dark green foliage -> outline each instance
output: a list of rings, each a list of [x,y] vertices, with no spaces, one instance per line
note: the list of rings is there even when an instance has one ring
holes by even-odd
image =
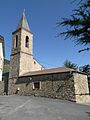
[[[90,65],[88,64],[83,66],[82,66],[78,69],[81,71],[87,74],[88,75],[90,75]]]
[[[84,3],[80,3],[78,8],[72,11],[74,12],[73,15],[72,14],[70,18],[65,18],[60,22],[56,23],[60,26],[66,26],[67,28],[67,30],[61,33],[58,34],[61,35],[65,35],[66,37],[65,36],[66,40],[68,38],[73,38],[76,45],[78,44],[85,45],[89,45],[90,47],[90,0],[85,0]],[[90,50],[90,48],[86,49],[83,50]],[[81,52],[80,50],[79,52]]]
[[[74,63],[70,62],[72,61],[67,60],[64,62],[64,66],[72,69],[77,70],[78,68],[78,66]]]

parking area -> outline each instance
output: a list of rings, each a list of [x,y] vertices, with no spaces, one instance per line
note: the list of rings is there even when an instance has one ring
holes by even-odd
[[[66,101],[59,100],[55,99],[51,99],[42,97],[24,96],[0,96],[0,120],[90,120],[90,105],[83,105],[70,102]]]

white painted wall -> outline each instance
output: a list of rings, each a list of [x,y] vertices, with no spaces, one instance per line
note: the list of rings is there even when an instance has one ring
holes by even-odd
[[[3,50],[2,43],[0,43],[0,81],[2,81],[2,77],[3,65],[3,61],[4,59],[3,54]]]

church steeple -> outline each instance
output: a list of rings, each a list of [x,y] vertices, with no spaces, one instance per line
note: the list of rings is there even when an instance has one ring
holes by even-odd
[[[20,20],[16,30],[12,33],[12,48],[10,62],[10,71],[9,78],[14,78],[19,76],[26,72],[28,72],[34,68],[32,68],[33,54],[33,35],[30,30],[25,14],[25,12],[24,12]]]
[[[21,28],[25,29],[26,30],[30,31],[30,29],[25,15],[25,9],[23,13],[23,14],[20,20],[16,29],[17,30]]]
[[[25,16],[25,12],[24,12],[21,18],[21,20],[20,20],[16,30],[12,33],[12,49],[10,59],[10,65],[9,80],[10,78],[9,87],[10,85],[9,90],[9,94],[16,93],[16,83],[15,85],[17,78],[17,77],[22,76],[22,75],[31,71],[37,71],[42,69],[42,67],[33,57],[33,35],[30,30],[27,20]]]

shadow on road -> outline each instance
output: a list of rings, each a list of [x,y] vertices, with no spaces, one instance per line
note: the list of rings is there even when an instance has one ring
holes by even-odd
[[[86,112],[88,115],[90,118],[90,112]]]

